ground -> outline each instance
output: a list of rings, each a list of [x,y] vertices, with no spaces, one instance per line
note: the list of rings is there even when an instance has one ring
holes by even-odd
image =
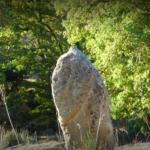
[[[8,150],[65,150],[64,145],[64,143],[63,142],[51,141],[47,142],[45,141],[44,143],[40,143],[34,144],[25,145],[20,148],[16,146],[9,148],[5,149]],[[113,150],[150,150],[150,144],[149,142],[147,143],[142,143],[130,144],[118,147],[114,147],[116,148]]]

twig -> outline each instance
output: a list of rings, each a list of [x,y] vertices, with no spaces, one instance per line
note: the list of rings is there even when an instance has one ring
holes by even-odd
[[[0,93],[1,97],[4,102],[6,109],[9,120],[12,128],[17,140],[19,146],[20,148],[20,144],[18,138],[18,137],[12,123],[9,113],[6,101],[6,94],[4,85],[0,85]]]
[[[0,130],[1,136],[0,145],[0,149],[2,149],[2,144],[3,132],[3,127],[4,126],[0,125]]]
[[[147,125],[147,126],[150,131],[150,126],[149,126],[147,117],[146,115],[143,119],[143,120]],[[146,142],[147,142],[150,135],[150,134],[149,134],[146,140]]]
[[[99,122],[97,130],[96,141],[95,145],[94,150],[96,150],[98,139],[100,126],[102,119],[102,115],[103,109],[102,111],[103,105],[103,99],[101,102],[100,111],[100,115]],[[104,99],[104,94],[103,97]]]
[[[36,129],[34,135],[35,133],[35,142],[36,144],[38,140],[37,137],[37,132]]]
[[[135,143],[136,142],[137,144],[137,138],[140,132],[139,131],[136,135]]]
[[[147,142],[150,136],[150,134],[149,134],[146,140],[146,142]]]
[[[58,136],[58,140],[62,141],[63,139],[62,135],[61,137],[60,124],[58,118],[58,112],[56,110],[57,119],[58,129],[59,135]]]

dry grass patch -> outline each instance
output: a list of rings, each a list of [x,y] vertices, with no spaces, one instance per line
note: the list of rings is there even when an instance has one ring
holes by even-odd
[[[150,143],[137,143],[135,144],[130,144],[122,146],[116,147],[115,150],[150,150]]]

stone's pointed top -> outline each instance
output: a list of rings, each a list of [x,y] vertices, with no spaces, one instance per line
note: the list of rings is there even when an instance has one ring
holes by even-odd
[[[79,58],[85,54],[81,52],[83,51],[80,51],[77,47],[73,46],[71,46],[68,52],[63,54],[63,55],[60,56],[57,62],[57,64],[58,64],[63,61],[64,61],[65,58],[68,57],[66,58],[70,58],[74,57]],[[85,57],[86,57],[86,56],[85,55]]]
[[[77,47],[73,46],[71,46],[69,50],[69,52],[73,51],[77,51],[75,52],[80,51],[81,52]]]
[[[69,150],[77,149],[81,148],[82,139],[78,137],[82,134],[82,135],[86,135],[89,131],[89,126],[91,133],[95,136],[97,133],[97,139],[96,150],[100,147],[105,150],[105,145],[107,150],[113,150],[113,128],[111,122],[109,111],[109,95],[107,90],[99,73],[92,64],[88,57],[84,53],[74,46],[71,46],[68,52],[64,54],[58,59],[56,67],[53,73],[52,80],[52,92],[54,100],[58,115],[58,119],[62,130],[64,135],[66,149]],[[99,123],[100,113],[102,113],[103,119]],[[80,124],[78,129],[77,124]],[[98,126],[98,131],[96,130]],[[103,109],[102,111],[101,105]]]

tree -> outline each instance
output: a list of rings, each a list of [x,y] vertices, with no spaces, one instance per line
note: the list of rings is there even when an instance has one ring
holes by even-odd
[[[144,127],[143,117],[147,115],[150,120],[150,67],[149,69],[150,63],[150,45],[149,41],[150,37],[150,17],[149,13],[150,7],[150,1],[130,1],[132,0],[124,1],[119,0],[115,1],[99,1],[95,0],[91,1],[67,1],[63,2],[59,1],[60,0],[56,1],[55,6],[57,13],[63,17],[66,16],[66,20],[63,20],[63,25],[66,29],[64,34],[70,44],[75,45],[78,41],[82,46],[82,50],[88,55],[90,59],[95,60],[94,65],[100,72],[103,78],[109,92],[110,93],[111,103],[110,110],[111,108],[112,118],[116,119],[123,118],[127,117],[131,124],[136,127],[140,127],[141,132],[146,133],[149,129]]]
[[[7,91],[8,95],[8,104],[13,110],[15,104],[15,110],[21,114],[20,118],[18,120],[23,118],[22,115],[23,115],[32,114],[33,118],[34,119],[39,121],[44,120],[51,120],[55,118],[55,113],[54,104],[52,99],[51,88],[51,77],[53,69],[55,66],[58,57],[67,50],[68,46],[67,42],[62,33],[64,29],[61,24],[61,18],[57,16],[51,0],[40,0],[34,1],[30,0],[16,0],[14,1],[9,0],[5,1],[1,1],[1,6],[3,6],[0,12],[4,17],[1,18],[2,20],[0,24],[1,34],[0,39],[1,47],[1,60],[2,64],[0,65],[6,77],[7,81],[11,82],[11,86],[5,85],[10,89]],[[30,79],[29,75],[33,75],[38,79],[34,80]],[[11,78],[13,74],[17,78]]]

